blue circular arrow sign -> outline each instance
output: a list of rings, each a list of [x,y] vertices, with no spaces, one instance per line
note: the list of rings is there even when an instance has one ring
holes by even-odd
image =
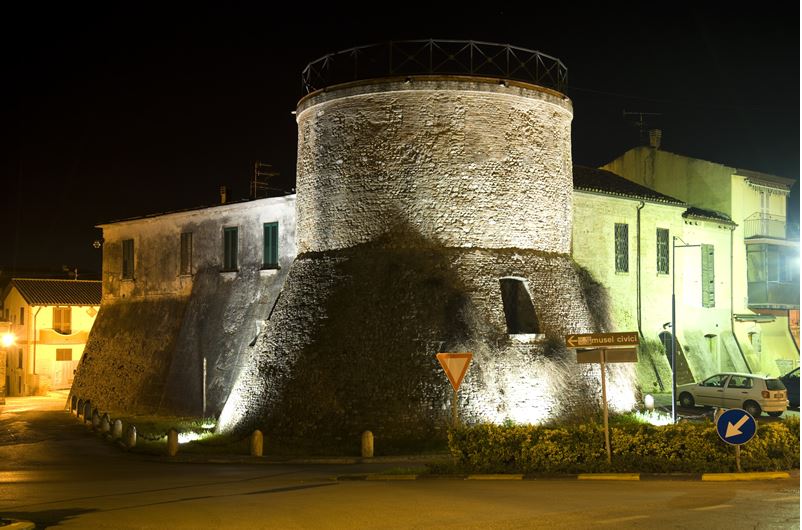
[[[755,435],[757,426],[754,418],[744,410],[740,409],[730,409],[721,414],[717,420],[716,427],[718,434],[724,442],[734,445],[740,445],[746,443]]]

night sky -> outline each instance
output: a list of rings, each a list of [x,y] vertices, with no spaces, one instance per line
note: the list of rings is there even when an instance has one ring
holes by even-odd
[[[359,45],[396,39],[474,39],[535,49],[560,58],[568,69],[568,95],[574,102],[573,163],[600,166],[638,143],[638,129],[622,117],[623,110],[661,113],[648,126],[663,129],[664,150],[795,179],[799,178],[800,59],[799,6],[796,2],[763,2],[747,11],[717,12],[714,7],[684,7],[678,3],[660,3],[645,11],[642,2],[614,13],[567,2],[549,9],[529,1],[525,10],[503,2],[488,2],[486,8],[416,9],[413,4],[386,3],[374,10],[318,9],[313,3],[295,2],[289,17],[264,2],[262,7],[228,7],[146,8],[144,4],[53,7],[37,3],[26,12],[5,12],[3,29],[2,131],[0,209],[3,243],[0,247],[0,269],[78,267],[80,274],[100,271],[100,253],[91,243],[101,235],[97,223],[217,203],[219,185],[228,185],[233,200],[245,198],[255,160],[271,163],[281,175],[272,183],[279,191],[293,189],[297,137],[293,111],[302,94],[300,73],[307,63],[327,53]],[[794,189],[797,218],[799,186]]]

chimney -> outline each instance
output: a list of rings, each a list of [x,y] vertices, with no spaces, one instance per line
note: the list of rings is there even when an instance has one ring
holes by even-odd
[[[659,129],[651,129],[647,132],[649,132],[649,146],[655,149],[659,149],[661,144],[662,131]]]
[[[220,197],[220,204],[225,204],[227,201],[227,187],[223,185],[221,185],[219,189]]]

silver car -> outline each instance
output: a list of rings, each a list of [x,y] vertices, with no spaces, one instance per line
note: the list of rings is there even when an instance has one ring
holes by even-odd
[[[710,377],[698,383],[677,386],[678,400],[683,407],[692,407],[696,405],[700,405],[731,409],[740,408],[757,418],[764,410],[771,416],[779,417],[787,408],[788,400],[786,388],[781,381],[777,378],[753,374],[735,373],[721,373]]]

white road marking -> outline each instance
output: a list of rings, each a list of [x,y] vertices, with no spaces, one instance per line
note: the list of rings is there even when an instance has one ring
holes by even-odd
[[[610,519],[597,521],[597,523],[604,524],[613,523],[617,523],[636,520],[648,518],[648,515],[633,515],[635,516],[630,516]]]
[[[779,502],[790,501],[799,501],[799,496],[787,496],[783,497],[771,498],[764,499],[767,501]]]
[[[703,507],[694,508],[691,510],[698,511],[702,511],[719,509],[726,508],[731,508],[734,506],[732,505],[726,504],[722,504],[720,505],[705,506]]]

